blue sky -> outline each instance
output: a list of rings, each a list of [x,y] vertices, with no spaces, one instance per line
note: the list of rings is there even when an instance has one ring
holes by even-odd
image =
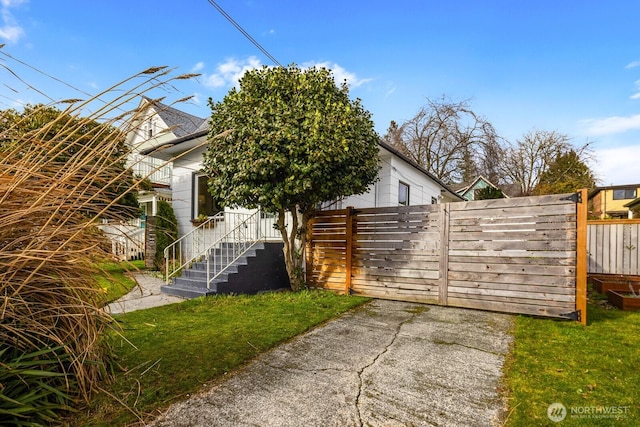
[[[569,135],[577,146],[592,141],[598,163],[592,165],[603,185],[640,183],[640,2],[627,0],[449,1],[383,1],[217,0],[218,4],[282,64],[323,65],[333,69],[337,80],[347,79],[352,97],[358,97],[372,114],[377,131],[383,135],[392,119],[400,123],[414,116],[429,98],[447,97],[454,101],[468,100],[473,110],[493,123],[499,135],[513,142],[532,129],[553,130]],[[206,99],[221,100],[246,68],[273,64],[206,0],[165,1],[161,0],[0,0],[0,43],[7,44],[1,51],[92,94],[153,65],[167,65],[182,73],[196,71],[202,74],[197,80],[176,82],[176,92],[167,94],[168,100],[194,94],[194,101],[180,107],[203,118],[210,114]],[[57,99],[79,97],[77,93],[16,63],[13,59],[0,54],[0,65],[12,69],[39,89]],[[0,85],[0,108],[18,107],[22,103],[44,101],[36,92],[18,84]],[[5,70],[0,70],[0,79],[9,80]]]

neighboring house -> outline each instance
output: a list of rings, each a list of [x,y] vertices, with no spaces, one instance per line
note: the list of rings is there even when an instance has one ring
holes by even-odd
[[[589,213],[591,218],[605,219],[610,218],[629,218],[631,214],[631,210],[629,204],[637,199],[640,191],[640,184],[631,184],[627,185],[620,185],[614,186],[598,187],[589,192],[588,198],[589,200]]]
[[[456,190],[456,193],[464,199],[468,201],[473,201],[475,200],[479,190],[490,187],[503,191],[501,189],[482,176],[478,176],[476,179],[469,184],[465,185],[461,188]],[[505,193],[503,192],[507,198]]]
[[[143,96],[139,107],[140,115],[131,124],[132,131],[127,134],[126,142],[132,151],[129,164],[135,175],[148,178],[151,184],[151,190],[140,190],[138,197],[144,215],[156,215],[158,200],[172,201],[172,165],[171,158],[163,158],[141,154],[201,131],[206,135],[207,125],[207,120],[187,113],[170,106],[155,101]]]
[[[640,219],[640,196],[632,201],[623,206],[629,209],[629,218],[636,218]]]
[[[165,143],[192,133],[201,127],[206,128],[206,120],[186,113],[158,102],[154,102],[149,98],[143,97],[137,110],[137,115],[129,124],[131,130],[127,134],[125,141],[130,150],[128,165],[135,176],[146,178],[149,184],[146,189],[138,191],[138,200],[142,213],[142,218],[125,222],[104,221],[99,227],[111,241],[112,253],[120,259],[140,259],[145,251],[146,239],[145,230],[147,216],[156,216],[158,203],[162,200],[170,202],[172,198],[172,166],[170,160],[166,161],[155,157],[143,155],[142,152],[152,147],[158,147]]]

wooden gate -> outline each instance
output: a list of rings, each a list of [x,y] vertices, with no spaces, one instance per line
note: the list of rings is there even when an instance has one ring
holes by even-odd
[[[307,239],[307,282],[312,286],[336,291],[373,297],[542,316],[571,318],[586,323],[586,190],[573,194],[388,208],[349,209],[318,212],[309,224]]]

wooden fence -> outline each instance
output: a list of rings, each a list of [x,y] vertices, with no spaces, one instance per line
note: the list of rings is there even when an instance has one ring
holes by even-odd
[[[576,194],[464,202],[419,206],[321,211],[310,221],[307,238],[307,280],[310,285],[340,292],[383,298],[542,316],[578,318],[586,323],[586,203],[576,203],[577,196],[582,196],[586,202],[586,190]],[[578,247],[583,247],[582,256],[578,253]]]
[[[640,219],[631,219],[627,220],[602,220],[588,221],[588,273],[594,273],[615,274],[640,275]]]

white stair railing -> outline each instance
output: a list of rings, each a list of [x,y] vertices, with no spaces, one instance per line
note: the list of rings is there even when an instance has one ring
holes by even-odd
[[[226,231],[219,231],[226,226],[225,216],[225,212],[221,212],[216,215],[207,219],[203,223],[168,246],[164,249],[165,267],[165,275],[166,283],[170,284],[171,278],[179,274],[181,270],[198,260],[198,256],[203,253],[209,247],[222,235],[226,234]]]
[[[164,250],[165,264],[165,277],[167,285],[171,283],[171,279],[179,275],[183,269],[198,261],[207,261],[207,268],[208,288],[215,277],[241,256],[257,241],[279,238],[273,227],[275,220],[272,216],[265,216],[259,209],[252,213],[222,212],[215,216],[210,218],[189,233],[174,242]]]
[[[257,211],[240,222],[224,236],[217,241],[205,254],[206,264],[207,289],[211,289],[212,282],[231,265],[243,255],[256,243],[264,238],[261,230],[260,211]]]

